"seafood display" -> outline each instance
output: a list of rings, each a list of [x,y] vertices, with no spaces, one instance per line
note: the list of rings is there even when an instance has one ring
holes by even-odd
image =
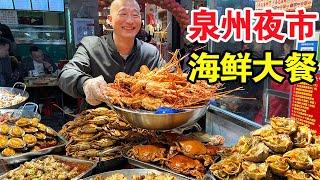
[[[300,126],[293,120],[289,118],[277,117],[270,118],[270,125],[267,125],[251,133],[250,136],[245,136],[241,137],[236,145],[230,148],[222,150],[221,154],[223,154],[220,161],[213,164],[209,168],[212,174],[218,179],[290,179],[295,180],[302,179],[306,180],[310,179],[319,179],[320,145],[316,140],[317,136],[306,126]]]
[[[140,145],[135,145],[129,149],[126,153],[127,156],[136,160],[148,163],[152,163],[156,165],[163,166],[177,173],[189,176],[192,176],[200,179],[204,176],[207,167],[214,163],[214,157],[216,157],[217,153],[220,149],[220,147],[203,143],[193,138],[173,133],[162,133],[153,139],[149,139],[148,144]]]
[[[38,151],[42,149],[54,146],[58,144],[59,142],[57,138],[57,134],[52,128],[48,127],[41,123],[39,119],[35,118],[20,118],[13,124],[8,124],[6,123],[0,124],[0,147],[1,155],[6,157],[28,152],[33,151]]]
[[[9,107],[23,102],[28,98],[23,96],[22,96],[18,94],[11,93],[10,91],[5,90],[1,90],[0,93],[0,109],[3,108]]]
[[[151,70],[150,71],[146,65],[141,66],[139,71],[134,74],[133,76],[120,72],[116,74],[114,82],[101,87],[102,91],[104,94],[112,104],[134,109],[155,110],[160,107],[179,108],[186,108],[202,106],[207,104],[211,98],[215,98],[216,99],[227,94],[229,92],[217,92],[221,85],[219,84],[210,85],[205,81],[198,81],[193,84],[187,81],[187,73],[183,73],[179,64],[180,62],[177,57],[178,51],[173,56],[171,60],[162,67]]]
[[[4,180],[19,179],[57,179],[64,180],[73,179],[86,172],[92,168],[93,164],[89,163],[79,162],[80,161],[74,162],[69,160],[65,160],[62,158],[56,158],[60,156],[46,156],[48,157],[38,159],[30,162],[26,162],[18,167],[18,168],[10,171],[0,178]]]
[[[173,176],[166,174],[161,174],[159,175],[152,173],[144,175],[133,175],[132,177],[128,177],[123,174],[117,173],[110,176],[104,177],[100,175],[93,177],[95,178],[91,178],[88,180],[143,180],[175,180],[177,179]]]
[[[66,155],[79,158],[93,160],[110,160],[121,156],[121,150],[126,142],[130,143],[144,136],[141,132],[147,133],[147,131],[137,129],[133,129],[127,122],[119,118],[115,112],[106,108],[100,108],[87,110],[82,112],[81,114],[72,121],[65,124],[62,129],[59,133],[63,136],[69,141],[66,147]]]

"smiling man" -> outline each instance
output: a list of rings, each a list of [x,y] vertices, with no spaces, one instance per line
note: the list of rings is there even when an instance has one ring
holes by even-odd
[[[159,52],[156,47],[135,38],[141,27],[141,17],[139,4],[134,0],[114,0],[111,5],[110,14],[108,18],[112,25],[114,30],[112,34],[100,37],[96,37],[92,36],[83,38],[73,58],[65,66],[59,76],[59,85],[62,90],[73,97],[85,97],[87,102],[91,105],[99,105],[105,99],[100,91],[99,86],[108,82],[113,82],[116,74],[119,72],[124,72],[131,75],[138,71],[141,65],[146,65],[151,69],[161,66],[163,63]]]

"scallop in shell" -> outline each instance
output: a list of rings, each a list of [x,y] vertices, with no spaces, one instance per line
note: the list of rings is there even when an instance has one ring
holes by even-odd
[[[290,151],[289,151],[282,156],[286,158],[287,158],[289,163],[292,168],[299,170],[304,170],[311,169],[313,165],[312,160],[307,151],[301,148],[296,148],[298,149],[294,149]]]
[[[13,128],[12,126],[9,132],[9,136],[10,135],[13,137],[22,137],[25,133],[25,132],[21,127],[17,126],[13,126]]]

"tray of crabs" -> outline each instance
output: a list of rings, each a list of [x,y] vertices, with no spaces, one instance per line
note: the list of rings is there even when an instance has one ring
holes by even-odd
[[[21,117],[13,121],[0,124],[0,159],[8,164],[13,164],[23,162],[31,159],[34,157],[46,154],[53,152],[59,152],[63,151],[66,144],[66,140],[55,131],[52,128],[48,127],[41,123],[39,118],[35,117]]]
[[[155,138],[149,140],[147,143],[143,144],[134,145],[123,150],[123,156],[128,159],[128,162],[133,165],[142,168],[149,168],[156,169],[162,171],[167,172],[176,176],[185,179],[213,179],[208,172],[208,167],[216,161],[218,157],[217,154],[221,147],[217,145],[206,144],[193,137],[178,134],[174,133],[165,132]]]

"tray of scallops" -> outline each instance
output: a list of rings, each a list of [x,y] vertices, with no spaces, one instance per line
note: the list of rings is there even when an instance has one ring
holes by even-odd
[[[0,179],[6,180],[23,179],[49,179],[70,180],[74,180],[86,177],[91,175],[92,171],[95,167],[96,163],[90,161],[82,160],[77,159],[63,156],[53,155],[46,155],[20,165],[19,167],[8,172],[1,176],[0,175]]]
[[[173,174],[178,177],[186,179],[202,179],[206,176],[209,165],[210,166],[216,161],[218,152],[221,150],[221,144],[210,144],[204,143],[197,139],[191,136],[182,135],[174,133],[169,132],[165,132],[150,140],[147,143],[135,145],[123,151],[123,155],[128,159],[129,163],[138,167],[145,168],[151,168],[166,172]],[[217,139],[221,140],[222,136],[217,136]],[[217,141],[222,143],[223,141]]]
[[[212,175],[219,179],[297,179],[305,180],[320,179],[320,144],[319,137],[311,130],[307,126],[301,125],[289,118],[279,117],[274,117],[270,119],[270,124],[266,125],[261,128],[250,133],[250,135],[241,137],[235,146],[225,149],[221,152],[221,160],[211,165],[209,169]]]
[[[63,151],[66,144],[66,140],[55,131],[52,128],[48,127],[40,122],[40,119],[36,118],[28,118],[22,117],[14,122],[10,123],[6,123],[0,124],[0,159],[8,164],[12,164],[21,162],[29,160],[35,156],[39,156],[53,152]]]

